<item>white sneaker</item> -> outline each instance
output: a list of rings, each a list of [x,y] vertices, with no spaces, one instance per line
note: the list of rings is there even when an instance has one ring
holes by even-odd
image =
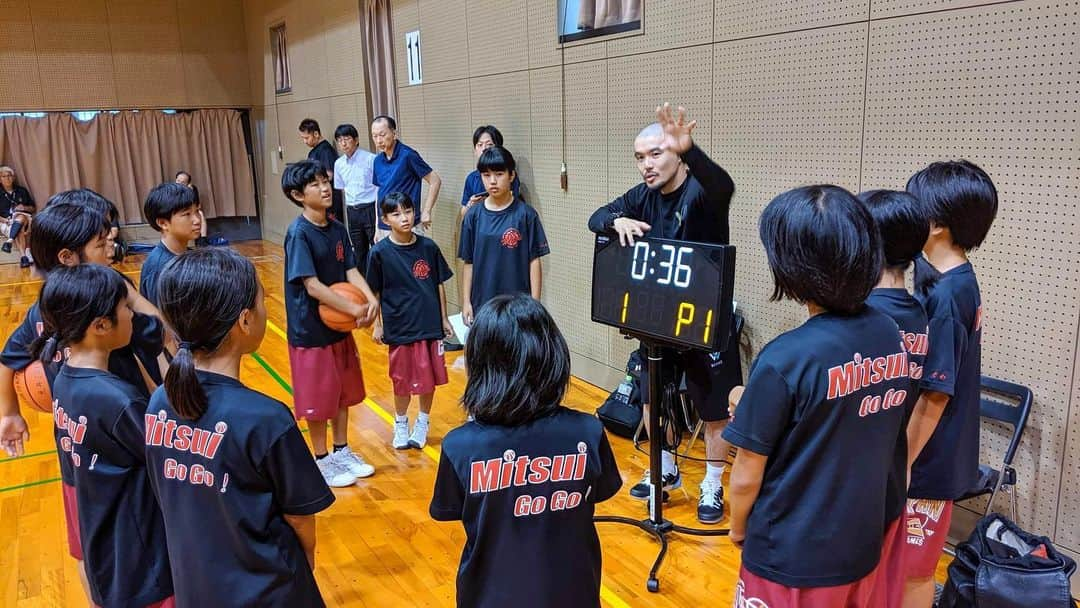
[[[347,446],[342,449],[334,453],[331,457],[335,459],[343,469],[358,478],[366,478],[372,476],[376,469],[371,465],[366,463],[361,457],[353,453],[350,448]]]
[[[347,470],[339,463],[335,457],[331,454],[321,459],[317,459],[316,463],[327,485],[331,487],[346,487],[355,484],[357,477]]]
[[[426,440],[429,429],[429,423],[423,422],[418,419],[413,428],[411,435],[408,439],[408,446],[418,449],[422,449],[426,444]]]
[[[409,436],[408,421],[395,421],[394,426],[394,431],[392,443],[392,447],[400,450],[409,448]]]

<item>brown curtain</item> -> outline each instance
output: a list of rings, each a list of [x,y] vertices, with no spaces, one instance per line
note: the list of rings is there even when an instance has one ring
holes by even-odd
[[[213,109],[167,115],[159,111],[102,113],[85,123],[66,113],[49,113],[44,118],[0,117],[0,164],[12,165],[22,185],[30,190],[40,208],[53,193],[85,186],[99,192],[117,205],[123,223],[143,223],[142,202],[151,188],[164,181],[172,181],[177,170],[187,171],[198,188],[204,214],[208,217],[257,215],[251,167],[245,144],[240,111]]]
[[[393,33],[390,0],[364,0],[361,13],[364,60],[372,116],[383,114],[397,117],[395,74],[393,60]]]
[[[286,91],[291,89],[291,78],[288,59],[286,32],[284,25],[276,27],[272,31],[272,42],[274,50],[273,58],[276,92]]]

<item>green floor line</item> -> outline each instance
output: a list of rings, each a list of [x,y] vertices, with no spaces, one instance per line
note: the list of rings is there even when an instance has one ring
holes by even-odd
[[[61,481],[60,477],[59,477],[36,481],[0,488],[0,493],[28,488],[30,487],[48,484]]]

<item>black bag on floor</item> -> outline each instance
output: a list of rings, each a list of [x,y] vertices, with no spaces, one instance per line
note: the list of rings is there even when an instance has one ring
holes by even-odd
[[[960,543],[956,548],[956,556],[948,568],[948,576],[938,608],[1025,608],[1037,606],[1041,608],[1072,608],[1069,580],[1076,568],[1076,562],[1057,551],[1048,538],[1027,533],[1005,517],[997,514],[992,514],[981,519],[967,541]]]
[[[628,359],[625,378],[616,389],[609,396],[596,412],[597,416],[608,431],[616,435],[627,438],[632,438],[642,418],[642,407],[641,382],[642,360],[639,352],[635,350]]]

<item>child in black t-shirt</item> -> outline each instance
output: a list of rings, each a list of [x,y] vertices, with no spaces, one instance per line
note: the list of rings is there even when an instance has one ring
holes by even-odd
[[[467,210],[462,224],[458,255],[464,262],[462,289],[462,316],[466,324],[471,324],[477,310],[492,297],[502,294],[526,293],[539,300],[542,290],[542,267],[540,258],[551,253],[538,212],[513,193],[512,184],[516,176],[516,165],[513,155],[506,149],[497,146],[485,150],[476,165],[488,193],[487,199]]]
[[[374,325],[373,340],[389,345],[389,371],[395,395],[395,421],[392,445],[395,449],[422,448],[426,445],[430,412],[436,387],[447,383],[443,339],[453,334],[446,312],[446,299],[443,283],[452,277],[452,272],[435,242],[412,231],[415,220],[415,205],[407,194],[396,192],[388,194],[381,202],[382,220],[392,229],[388,237],[376,243],[369,253],[366,279],[381,303],[381,312]],[[419,395],[419,413],[411,434],[408,427],[408,408],[413,394]]]
[[[994,220],[998,205],[997,191],[986,172],[968,161],[933,163],[910,178],[906,190],[917,199],[930,223],[930,231],[915,269],[916,296],[924,306],[929,320],[929,344],[921,386],[922,391],[907,429],[910,477],[906,521],[905,571],[894,576],[906,576],[905,606],[926,607],[933,603],[935,567],[942,552],[951,521],[952,503],[977,484],[979,461],[981,350],[982,311],[980,289],[967,254],[982,244]]]
[[[593,520],[595,504],[611,498],[623,483],[602,426],[596,417],[560,406],[571,373],[568,346],[549,314],[539,302],[523,294],[495,297],[479,310],[468,337],[465,354],[469,377],[461,402],[473,419],[445,436],[429,514],[439,521],[461,520],[467,536],[457,579],[457,607],[505,608],[588,607],[600,605],[601,549]]]
[[[153,394],[145,413],[145,445],[150,481],[162,507],[178,607],[241,606],[324,606],[313,573],[316,527],[314,514],[328,508],[335,498],[316,467],[290,410],[283,404],[244,386],[239,379],[241,357],[258,349],[266,330],[265,294],[250,261],[228,248],[202,248],[178,257],[166,266],[158,286],[162,313],[178,336],[181,345],[169,369],[164,385]]]
[[[326,215],[332,200],[332,188],[326,172],[317,161],[306,160],[288,166],[282,174],[282,190],[291,202],[302,208],[301,215],[289,225],[285,238],[285,303],[287,322],[287,336],[296,417],[307,420],[316,461],[326,483],[333,487],[345,487],[374,474],[374,468],[348,447],[349,408],[360,404],[366,395],[358,352],[351,332],[335,331],[322,321],[318,311],[320,303],[351,315],[362,325],[372,322],[378,311],[378,301],[357,268],[346,226]],[[347,281],[365,295],[366,304],[356,303],[333,291],[330,286]],[[327,450],[327,426],[333,421],[333,453]]]
[[[144,203],[144,214],[150,226],[162,234],[162,238],[143,262],[141,269],[139,288],[140,293],[155,305],[157,304],[156,283],[162,269],[168,261],[186,252],[190,243],[200,238],[203,220],[195,192],[190,188],[174,182],[161,183],[150,191]]]
[[[773,299],[789,298],[806,305],[810,317],[801,326],[777,337],[762,349],[752,367],[736,415],[722,435],[739,449],[730,477],[731,540],[744,548],[736,604],[782,607],[868,607],[886,533],[886,501],[896,444],[903,429],[903,408],[910,386],[908,356],[901,343],[896,322],[863,304],[881,276],[883,255],[880,237],[869,214],[850,193],[836,186],[807,186],[777,196],[762,212],[759,229],[774,280]]]
[[[84,264],[51,271],[38,301],[44,332],[34,341],[33,352],[47,364],[67,348],[68,355],[53,384],[54,419],[61,458],[70,461],[78,507],[78,519],[87,580],[93,602],[102,607],[157,606],[171,598],[173,591],[162,516],[147,476],[144,442],[146,394],[109,370],[110,353],[129,344],[133,331],[133,313],[125,279],[112,269],[100,265]]]
[[[868,306],[892,318],[898,325],[902,343],[908,354],[911,385],[904,405],[905,427],[919,395],[919,383],[923,373],[923,365],[928,346],[927,317],[922,305],[909,293],[905,285],[905,271],[919,255],[929,233],[929,223],[918,200],[906,192],[876,190],[861,193],[859,199],[870,213],[882,237],[885,264],[879,282],[866,300]],[[879,571],[883,573],[875,584],[873,605],[891,608],[902,606],[905,575],[898,573],[904,557],[907,540],[906,527],[900,518],[906,508],[907,484],[907,434],[901,432],[895,451],[886,500],[886,519],[888,530]]]

